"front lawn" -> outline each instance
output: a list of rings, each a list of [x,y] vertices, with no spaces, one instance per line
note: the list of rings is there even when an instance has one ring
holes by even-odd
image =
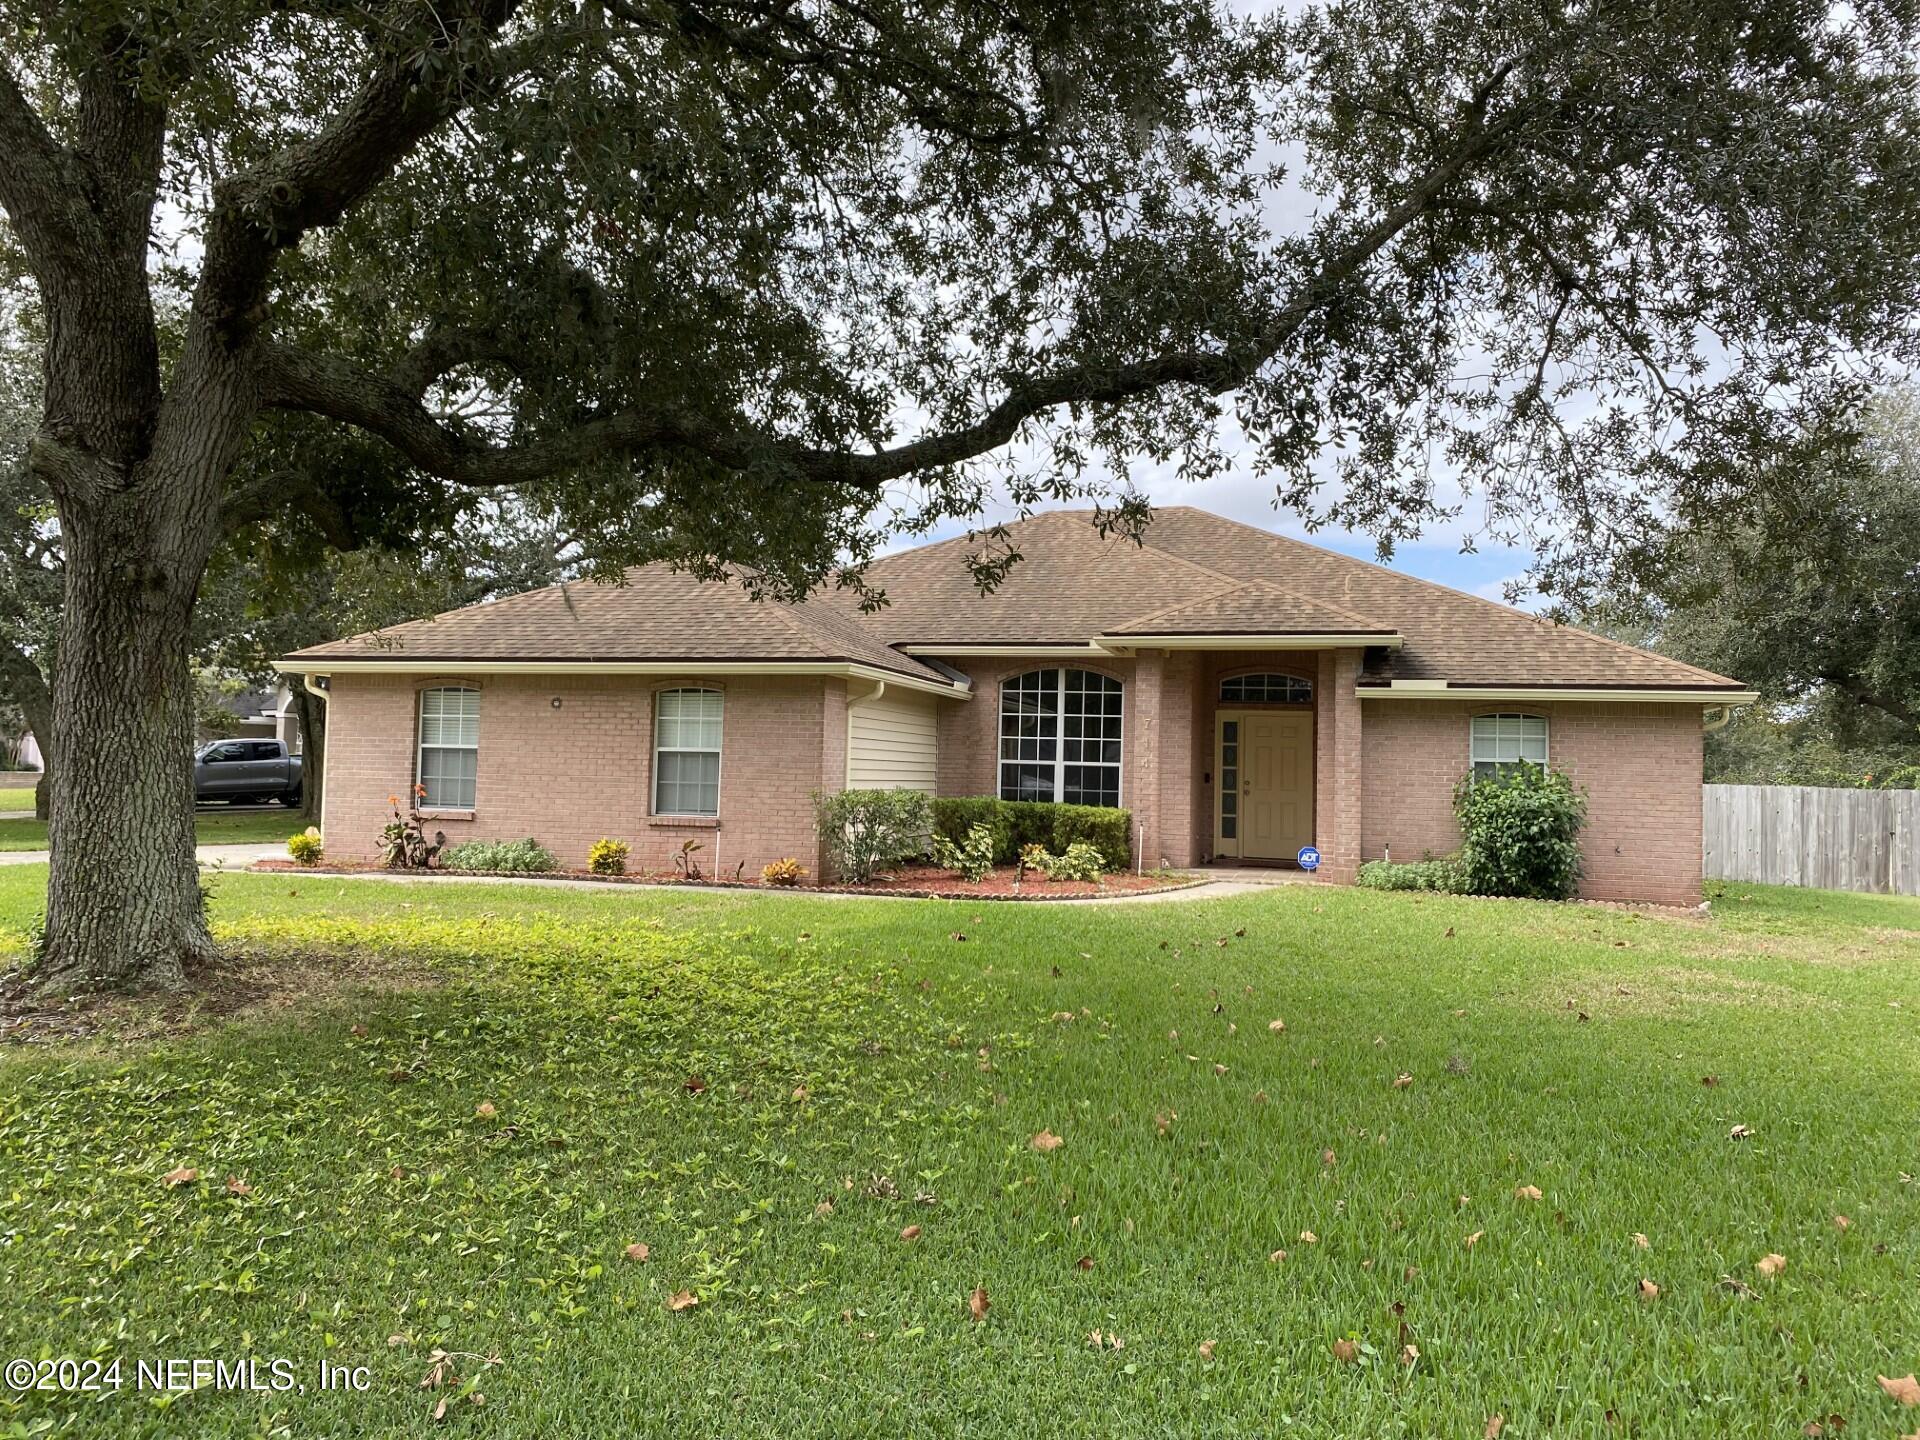
[[[1296,886],[1220,901],[1045,907],[223,875],[211,880],[218,931],[243,958],[215,991],[221,1024],[171,1007],[162,1038],[0,1047],[0,1355],[122,1358],[121,1393],[0,1399],[0,1421],[79,1435],[428,1434],[445,1398],[444,1432],[507,1437],[1006,1435],[1483,1436],[1636,1436],[1838,1433],[1892,1437],[1917,1425],[1876,1383],[1920,1364],[1920,902],[1730,886],[1710,919]],[[137,1360],[290,1359],[306,1393],[132,1394]],[[46,871],[0,870],[0,949],[24,954]],[[369,1369],[366,1392],[320,1391],[320,1360]]]
[[[263,843],[283,841],[309,824],[297,809],[230,810],[224,807],[197,809],[195,821],[196,838],[200,844],[240,843]],[[0,851],[40,850],[48,847],[46,822],[28,819],[0,820]],[[23,809],[31,809],[31,792]]]

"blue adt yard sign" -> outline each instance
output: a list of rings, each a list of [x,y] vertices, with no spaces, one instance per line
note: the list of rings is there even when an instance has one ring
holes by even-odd
[[[1301,848],[1297,854],[1297,862],[1302,869],[1310,872],[1318,869],[1321,859],[1320,852],[1313,845],[1308,845]]]

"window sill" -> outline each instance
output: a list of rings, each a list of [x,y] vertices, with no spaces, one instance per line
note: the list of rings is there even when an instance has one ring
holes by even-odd
[[[720,828],[720,819],[715,816],[683,815],[650,815],[645,823],[652,828],[683,828],[716,830]]]
[[[437,820],[470,821],[477,819],[477,810],[470,808],[438,808],[436,809],[422,809],[416,812],[422,820]]]

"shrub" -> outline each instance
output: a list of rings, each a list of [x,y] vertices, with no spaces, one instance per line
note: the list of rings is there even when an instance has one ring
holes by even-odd
[[[1910,765],[1898,766],[1874,782],[1877,788],[1891,790],[1907,790],[1920,789],[1920,765]]]
[[[1077,842],[1090,843],[1100,851],[1106,869],[1126,869],[1131,857],[1131,815],[1126,809],[1030,801],[1010,801],[989,797],[944,797],[933,800],[933,831],[955,845],[962,844],[975,825],[985,825],[992,836],[995,864],[1012,864],[1028,847],[1037,846],[1061,854]]]
[[[426,837],[417,802],[426,794],[423,785],[415,784],[412,788],[407,812],[403,816],[398,796],[390,795],[387,800],[392,809],[390,820],[383,828],[378,842],[384,864],[389,868],[416,869],[430,868],[439,857],[447,841],[444,832],[436,831],[430,842]]]
[[[444,864],[453,870],[524,873],[546,873],[558,868],[557,857],[530,837],[512,841],[467,841],[446,852]]]
[[[632,849],[627,842],[616,839],[603,837],[595,842],[590,848],[588,856],[588,868],[591,873],[601,875],[624,875]]]
[[[1049,881],[1098,881],[1108,868],[1102,853],[1096,846],[1084,841],[1076,841],[1068,846],[1063,853],[1057,855],[1042,851],[1032,862],[1045,873]]]
[[[934,862],[941,867],[958,872],[969,882],[979,882],[994,866],[994,840],[992,832],[986,824],[976,824],[970,831],[964,844],[957,846],[942,835],[934,835],[930,842]]]
[[[1545,899],[1567,899],[1575,892],[1582,868],[1577,836],[1585,822],[1586,800],[1565,774],[1521,762],[1486,778],[1465,777],[1455,789],[1455,808],[1464,841],[1459,858],[1467,889],[1476,894]]]
[[[924,854],[933,821],[928,795],[915,789],[849,790],[814,796],[816,822],[824,857],[840,877],[858,885],[869,882],[878,871]]]
[[[1018,859],[1023,868],[1046,871],[1053,858],[1044,845],[1033,843],[1021,847]]]
[[[762,882],[770,886],[785,887],[797,886],[807,873],[795,857],[785,857],[765,865],[761,872]]]
[[[1428,891],[1448,893],[1468,893],[1463,867],[1457,859],[1449,857],[1408,863],[1373,861],[1363,863],[1358,869],[1357,884],[1365,888],[1399,891]]]
[[[305,831],[290,837],[287,843],[287,850],[292,859],[302,866],[315,866],[324,858],[324,848],[321,833],[317,828],[308,827]]]

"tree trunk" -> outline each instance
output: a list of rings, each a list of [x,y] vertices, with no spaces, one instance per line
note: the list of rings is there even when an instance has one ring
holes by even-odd
[[[307,692],[303,678],[293,677],[292,690],[301,739],[302,769],[302,815],[311,825],[318,825],[321,819],[324,783],[326,716],[325,703]]]
[[[137,483],[113,490],[96,489],[83,505],[62,507],[63,537],[67,546],[61,648],[54,689],[60,760],[52,772],[51,864],[46,923],[35,981],[44,992],[180,987],[189,968],[214,954],[196,868],[191,767],[195,707],[189,660],[189,621],[211,531],[177,503],[187,486]]]

